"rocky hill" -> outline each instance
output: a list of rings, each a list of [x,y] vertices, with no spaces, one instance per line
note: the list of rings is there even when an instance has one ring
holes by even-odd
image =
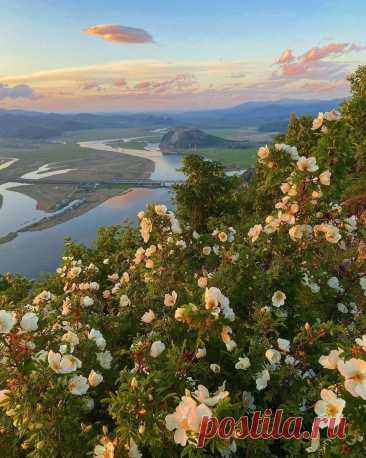
[[[200,148],[215,147],[236,148],[240,148],[246,146],[246,142],[228,140],[212,135],[206,133],[200,129],[183,127],[171,128],[163,137],[160,143],[160,148],[163,153],[180,152],[183,150],[194,150]]]

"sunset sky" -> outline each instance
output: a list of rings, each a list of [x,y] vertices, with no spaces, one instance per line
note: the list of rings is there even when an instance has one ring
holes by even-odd
[[[366,62],[366,36],[365,32],[366,2],[362,0],[308,0],[304,1],[284,0],[263,0],[255,2],[244,0],[187,0],[183,1],[145,0],[0,0],[2,36],[0,42],[0,108],[20,108],[45,111],[90,112],[195,109],[230,106],[252,100],[275,100],[287,98],[324,99],[343,97],[349,93],[345,76],[358,65]]]

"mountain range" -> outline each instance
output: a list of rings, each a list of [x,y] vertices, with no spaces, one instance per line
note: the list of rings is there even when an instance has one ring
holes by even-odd
[[[45,113],[30,111],[0,109],[0,137],[7,138],[21,138],[35,140],[54,138],[68,131],[98,128],[117,128],[127,127],[160,128],[181,126],[203,128],[256,127],[263,131],[281,131],[285,130],[289,117],[293,113],[314,116],[320,111],[328,111],[337,107],[341,102],[340,98],[333,100],[284,100],[272,102],[247,102],[230,108],[196,111],[156,113],[117,113],[95,114],[89,113],[69,114]]]

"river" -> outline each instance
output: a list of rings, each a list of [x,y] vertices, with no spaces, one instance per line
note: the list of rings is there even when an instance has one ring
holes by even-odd
[[[90,245],[96,237],[99,227],[122,223],[127,220],[136,221],[136,214],[150,202],[171,203],[171,195],[166,188],[157,189],[133,188],[129,192],[113,197],[91,210],[77,217],[53,227],[44,230],[19,233],[16,238],[0,246],[0,273],[9,272],[16,272],[21,273],[31,278],[36,278],[43,272],[54,271],[59,264],[63,252],[64,238],[69,237],[77,242]],[[0,186],[0,193],[3,198],[3,204],[0,210],[0,236],[4,236],[10,232],[18,230],[31,222],[35,222],[50,214],[37,209],[37,202],[33,199],[18,192],[13,191],[12,188],[20,185],[16,183],[7,183]],[[148,145],[145,150],[134,150],[111,146],[109,142],[114,140],[102,140],[90,142],[81,142],[79,146],[96,150],[106,150],[151,159],[155,164],[155,169],[150,179],[181,179],[185,176],[176,169],[181,168],[181,158],[179,154],[162,155],[156,145]],[[28,173],[26,177],[39,178],[67,172],[50,170],[47,164],[35,171]]]

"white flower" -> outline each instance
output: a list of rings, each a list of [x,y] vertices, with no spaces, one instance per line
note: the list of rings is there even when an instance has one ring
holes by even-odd
[[[8,396],[10,393],[10,391],[6,389],[2,389],[4,390],[0,390],[0,407],[3,407],[9,401],[9,397]]]
[[[141,321],[147,324],[151,323],[156,317],[155,316],[154,312],[150,309],[149,311],[144,313],[145,314],[141,317]]]
[[[212,311],[214,313],[219,313],[219,305],[221,305],[224,315],[226,314],[230,315],[229,299],[221,292],[219,288],[213,287],[209,287],[211,288],[206,288],[204,297],[205,303],[205,308]]]
[[[296,242],[297,241],[301,240],[304,236],[308,236],[311,234],[312,228],[310,225],[293,225],[289,230],[289,235],[292,240]]]
[[[270,151],[267,145],[263,147],[260,147],[257,154],[257,155],[260,160],[263,160],[269,157],[270,153]]]
[[[186,242],[183,240],[179,240],[176,242],[176,246],[180,247],[181,249],[185,249],[187,246]]]
[[[202,253],[207,256],[211,253],[211,247],[209,246],[205,246],[204,248],[203,246]]]
[[[150,219],[145,217],[144,216],[141,220],[140,225],[140,232],[143,239],[146,244],[149,240],[151,231],[152,231],[152,223]]]
[[[88,382],[86,378],[82,376],[74,376],[69,380],[68,387],[71,394],[80,396],[86,394],[89,388]]]
[[[327,282],[328,286],[333,289],[337,290],[341,290],[338,278],[336,277],[331,277]]]
[[[31,312],[26,312],[23,316],[20,322],[20,325],[23,330],[28,332],[32,331],[36,331],[38,328],[38,322],[39,318],[38,317],[35,313]]]
[[[181,234],[182,232],[182,230],[179,222],[175,216],[173,212],[169,211],[167,214],[168,218],[169,216],[171,227],[171,229],[174,234]]]
[[[151,345],[150,352],[150,356],[154,358],[156,358],[161,355],[164,351],[166,347],[164,343],[160,341],[156,341]]]
[[[240,370],[244,370],[248,369],[251,365],[250,361],[248,357],[239,357],[239,359],[237,363],[235,365],[235,369]]]
[[[214,253],[214,254],[218,255],[219,253],[220,247],[218,245],[214,245],[212,249]]]
[[[210,417],[212,414],[211,410],[204,404],[197,405],[197,402],[189,396],[183,396],[181,401],[173,414],[167,415],[165,419],[166,427],[169,431],[174,431],[174,439],[175,443],[179,444],[183,447],[187,444],[188,438],[188,434],[192,433],[197,434],[203,417],[206,416]]]
[[[281,358],[281,353],[278,351],[274,349],[268,349],[265,354],[265,356],[270,363],[272,364],[276,364],[280,362]]]
[[[254,243],[259,237],[263,229],[262,225],[260,224],[255,224],[248,232],[248,237],[251,238],[252,243]]]
[[[270,379],[270,375],[268,370],[266,369],[262,370],[257,376],[256,380],[256,384],[257,390],[261,391],[262,390],[266,388]]]
[[[114,458],[114,446],[112,442],[108,441],[106,444],[100,445],[99,444],[95,446],[94,451],[94,458]]]
[[[133,439],[131,438],[129,442],[128,458],[142,458],[142,455],[139,450],[137,445]]]
[[[285,358],[285,363],[289,365],[295,365],[296,361],[294,357],[289,355],[288,354]]]
[[[56,353],[50,350],[48,354],[48,362],[51,369],[55,372],[59,374],[65,374],[73,372],[82,367],[82,364],[80,360],[72,355],[61,355],[60,353]]]
[[[106,342],[101,332],[100,331],[93,328],[92,328],[88,335],[89,340],[94,340],[96,345],[99,349],[103,351],[104,350],[106,346]]]
[[[210,364],[210,366],[209,366],[211,371],[217,374],[218,373],[222,370],[221,369],[219,365],[217,364]]]
[[[335,419],[334,426],[338,426],[342,417],[342,413],[346,403],[343,399],[337,397],[335,393],[331,391],[326,389],[322,389],[320,394],[322,399],[315,403],[314,410],[318,417],[323,418],[329,420],[333,418]],[[328,426],[328,422],[320,422],[320,428],[324,428]]]
[[[33,303],[35,305],[41,305],[46,303],[54,298],[54,295],[48,291],[45,290],[40,293],[34,298]],[[80,270],[81,272],[81,269]]]
[[[72,307],[72,303],[69,297],[67,297],[63,300],[62,311],[62,315],[67,315],[71,313]]]
[[[337,307],[338,311],[340,311],[342,313],[348,313],[348,308],[342,303],[337,303]]]
[[[334,109],[329,112],[325,112],[324,115],[324,119],[331,122],[332,121],[337,121],[341,119],[341,113],[338,111]]]
[[[318,117],[313,119],[312,130],[317,130],[321,128],[323,124],[324,118],[324,114],[321,112],[319,112]]]
[[[209,392],[207,388],[203,385],[198,385],[198,390],[196,390],[193,394],[196,400],[208,406],[208,407],[212,407],[214,406],[220,401],[226,398],[229,394],[229,392],[219,388],[219,390],[211,397]]]
[[[222,232],[224,231],[220,232],[219,231],[218,238],[219,240],[224,243],[225,242],[228,240],[228,236],[227,236],[226,232]]]
[[[281,291],[277,291],[273,294],[272,299],[272,303],[274,307],[279,307],[283,305],[284,305],[286,298],[286,294]]]
[[[147,259],[145,264],[146,268],[150,269],[154,268],[154,261],[151,259]]]
[[[186,316],[186,309],[184,307],[180,307],[175,310],[175,319],[178,321],[184,321]]]
[[[127,295],[123,294],[122,296],[121,294],[120,301],[120,306],[122,307],[126,307],[130,305],[131,303],[131,302]]]
[[[88,377],[88,381],[90,385],[90,386],[95,387],[99,385],[103,380],[103,375],[93,370],[91,370]]]
[[[286,339],[279,338],[278,337],[277,342],[279,349],[285,352],[289,352],[290,350],[290,341]]]
[[[329,186],[330,184],[331,172],[328,170],[325,171],[319,175],[319,180],[322,185],[324,185]]]
[[[346,362],[340,360],[337,365],[338,371],[345,377],[345,381],[344,385],[347,391],[348,391],[355,397],[360,397],[364,400],[366,400],[366,361],[358,359],[352,358]]]
[[[214,310],[218,308],[219,304],[219,298],[218,289],[213,287],[209,288],[207,288],[206,287],[204,299],[205,297],[205,306],[207,310]]]
[[[300,171],[307,172],[313,172],[317,171],[319,167],[316,163],[316,159],[315,157],[311,157],[305,158],[307,157],[301,156],[297,162],[297,166]]]
[[[283,194],[287,194],[290,190],[291,189],[291,185],[289,183],[285,182],[280,185],[280,188]]]
[[[338,242],[342,237],[337,227],[330,224],[322,224],[314,226],[314,232],[316,236],[318,232],[323,232],[325,236],[326,241],[330,242],[331,243],[338,243]]]
[[[164,299],[164,305],[168,307],[172,307],[176,304],[177,298],[177,294],[174,290],[169,294],[165,294]]]
[[[105,369],[109,369],[111,368],[112,356],[109,350],[106,351],[97,353],[96,356],[99,363],[101,367]]]
[[[16,319],[13,313],[5,311],[6,310],[0,310],[0,334],[6,334],[10,332],[16,323]]]
[[[94,303],[94,302],[93,298],[89,297],[90,296],[85,296],[81,298],[81,305],[85,307],[89,307],[93,305]]]
[[[366,351],[366,335],[363,335],[362,338],[356,338],[355,340],[357,345],[358,345],[364,350],[362,351]]]
[[[167,208],[166,206],[161,204],[162,205],[155,205],[154,208],[156,214],[160,216],[162,216],[166,214],[167,212]]]
[[[204,347],[200,348],[198,348],[196,352],[196,355],[195,355],[197,359],[199,359],[204,358],[207,354],[206,348]]]
[[[196,231],[194,230],[192,234],[192,237],[196,240],[198,240],[200,238],[200,234]]]
[[[142,220],[140,219],[144,218],[145,214],[145,212],[143,211],[141,211],[137,213],[137,215],[138,219]]]
[[[232,340],[230,340],[225,344],[227,349],[227,351],[232,352],[237,346],[236,342],[235,341],[231,339]]]
[[[296,146],[293,146],[287,145],[286,149],[285,149],[287,153],[291,156],[292,160],[297,161],[300,157]]]

